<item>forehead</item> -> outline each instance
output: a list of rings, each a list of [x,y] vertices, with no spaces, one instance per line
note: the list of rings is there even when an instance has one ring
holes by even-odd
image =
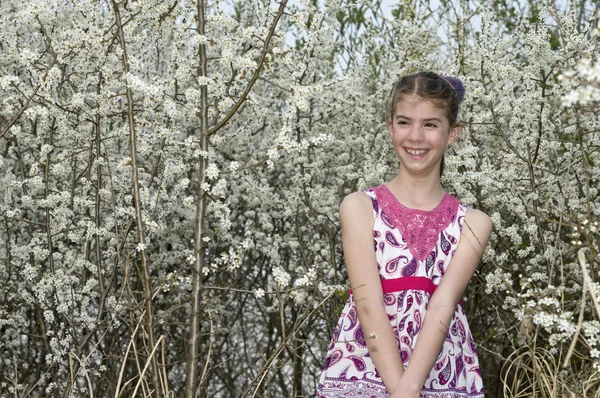
[[[435,101],[423,98],[416,95],[411,95],[399,99],[395,104],[394,109],[394,116],[397,117],[400,115],[411,118],[419,119],[436,118],[443,120],[447,120],[445,109],[439,106]]]

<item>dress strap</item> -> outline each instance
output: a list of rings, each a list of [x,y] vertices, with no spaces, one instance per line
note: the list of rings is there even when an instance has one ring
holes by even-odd
[[[438,285],[434,284],[428,277],[416,276],[404,276],[404,277],[389,279],[382,279],[381,281],[382,289],[384,294],[408,290],[419,290],[427,292],[432,296]],[[348,294],[352,294],[352,290],[350,289]],[[459,302],[462,306],[462,298]]]

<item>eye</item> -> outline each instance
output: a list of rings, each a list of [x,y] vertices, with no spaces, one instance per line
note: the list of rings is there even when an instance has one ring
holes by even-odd
[[[399,120],[398,123],[400,125],[408,125],[408,122],[405,120]]]
[[[436,128],[437,126],[437,124],[431,123],[426,123],[425,126],[427,127]]]

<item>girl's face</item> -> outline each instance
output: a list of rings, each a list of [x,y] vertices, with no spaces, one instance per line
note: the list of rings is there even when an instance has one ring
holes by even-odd
[[[449,122],[443,109],[435,106],[430,102],[416,95],[412,95],[402,99],[395,104],[394,115],[392,119],[388,120],[388,128],[394,149],[399,157],[403,168],[410,173],[416,175],[428,175],[433,172],[438,177],[442,157],[447,146],[453,144],[457,139],[460,132],[460,125],[450,128]]]

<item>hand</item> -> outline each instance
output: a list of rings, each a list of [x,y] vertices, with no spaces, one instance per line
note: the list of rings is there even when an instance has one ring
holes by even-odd
[[[420,396],[420,392],[414,393],[403,392],[401,391],[395,390],[393,394],[389,397],[392,398],[419,398]]]
[[[421,387],[416,386],[406,381],[407,379],[401,378],[390,397],[391,398],[419,398],[420,396]]]

